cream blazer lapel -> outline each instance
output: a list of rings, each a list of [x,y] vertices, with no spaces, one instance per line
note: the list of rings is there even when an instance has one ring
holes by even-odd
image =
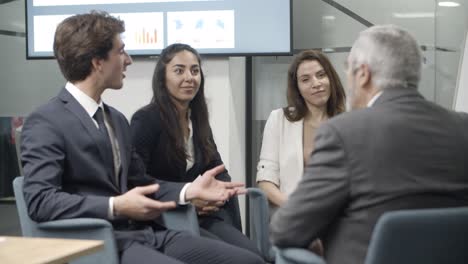
[[[266,123],[263,135],[262,147],[260,155],[260,159],[257,168],[257,182],[262,181],[269,181],[279,186],[280,190],[289,195],[296,187],[303,174],[303,135],[303,121],[291,122],[287,120],[283,113],[283,109],[277,109],[272,111]]]
[[[298,183],[302,177],[304,164],[303,163],[303,120],[292,122],[288,121],[283,113],[282,120],[284,130],[282,134],[283,139],[282,140],[280,156],[280,160],[283,161],[280,165],[280,177],[282,184],[280,189],[288,195],[296,188]]]

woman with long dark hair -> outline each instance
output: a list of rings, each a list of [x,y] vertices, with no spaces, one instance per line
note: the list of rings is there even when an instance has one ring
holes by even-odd
[[[152,82],[153,98],[149,104],[136,112],[132,118],[131,124],[133,143],[137,151],[143,160],[148,174],[156,178],[168,181],[183,182],[190,182],[206,171],[223,163],[214,142],[209,122],[204,92],[204,77],[198,52],[187,44],[172,44],[163,50],[155,68]],[[259,253],[252,241],[242,234],[239,209],[237,198],[232,198],[224,204],[209,204],[204,201],[197,200],[192,202],[197,209],[202,235],[222,240],[228,243]],[[226,170],[217,176],[218,180],[228,181],[232,180]]]
[[[307,50],[296,55],[288,70],[287,98],[288,106],[271,112],[264,129],[262,147],[259,162],[257,168],[257,184],[266,194],[273,208],[279,207],[286,201],[289,194],[294,190],[302,176],[304,167],[314,147],[315,132],[322,122],[340,113],[345,111],[345,93],[339,77],[328,58],[321,51]]]

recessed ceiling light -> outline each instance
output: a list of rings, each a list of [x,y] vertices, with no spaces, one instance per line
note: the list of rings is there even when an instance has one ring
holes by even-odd
[[[323,16],[322,19],[327,20],[335,20],[335,16],[327,15],[328,16]]]
[[[438,5],[442,7],[455,7],[460,6],[460,4],[456,2],[448,1],[442,1],[444,2],[439,2]]]
[[[393,13],[393,16],[396,18],[434,18],[435,16],[435,14],[430,12],[411,12],[407,13]]]

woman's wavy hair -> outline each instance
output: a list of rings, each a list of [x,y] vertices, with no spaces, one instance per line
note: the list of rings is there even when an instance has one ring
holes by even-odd
[[[296,55],[288,70],[288,77],[287,98],[288,106],[283,109],[284,114],[288,120],[292,122],[301,120],[307,114],[308,110],[306,103],[299,90],[298,84],[297,71],[300,64],[305,61],[312,61],[314,60],[320,63],[329,79],[330,85],[330,97],[327,103],[327,114],[329,118],[345,111],[345,92],[339,77],[336,71],[327,57],[322,52],[314,50],[306,50]]]
[[[167,132],[169,139],[167,142],[160,142],[160,144],[165,144],[166,156],[170,165],[175,161],[179,164],[184,163],[187,157],[183,132],[178,117],[178,111],[172,100],[166,84],[166,66],[179,52],[188,51],[195,55],[200,66],[200,70],[201,78],[199,90],[190,103],[192,125],[193,129],[194,143],[196,142],[203,156],[203,161],[206,165],[216,152],[212,137],[209,121],[208,111],[204,91],[204,75],[201,66],[201,58],[198,52],[193,48],[187,44],[175,43],[163,49],[153,73],[152,83],[153,97],[151,103],[156,105],[160,111],[163,125],[163,131]]]

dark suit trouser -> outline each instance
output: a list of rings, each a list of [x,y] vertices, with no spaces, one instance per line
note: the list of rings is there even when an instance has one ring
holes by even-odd
[[[254,253],[259,256],[261,255],[253,241],[247,237],[232,225],[221,220],[214,218],[208,218],[210,219],[205,219],[200,222],[200,232],[203,237],[210,238],[226,242],[227,243],[241,248],[246,249]]]
[[[161,263],[168,264],[195,263],[193,264],[235,264],[264,263],[260,257],[244,249],[216,240],[203,237],[194,236],[188,233],[169,230],[163,231],[156,231],[156,236],[158,240],[163,239],[164,241],[161,246],[145,243],[135,242],[121,253],[121,264],[132,264],[136,263],[143,264],[157,264]]]

